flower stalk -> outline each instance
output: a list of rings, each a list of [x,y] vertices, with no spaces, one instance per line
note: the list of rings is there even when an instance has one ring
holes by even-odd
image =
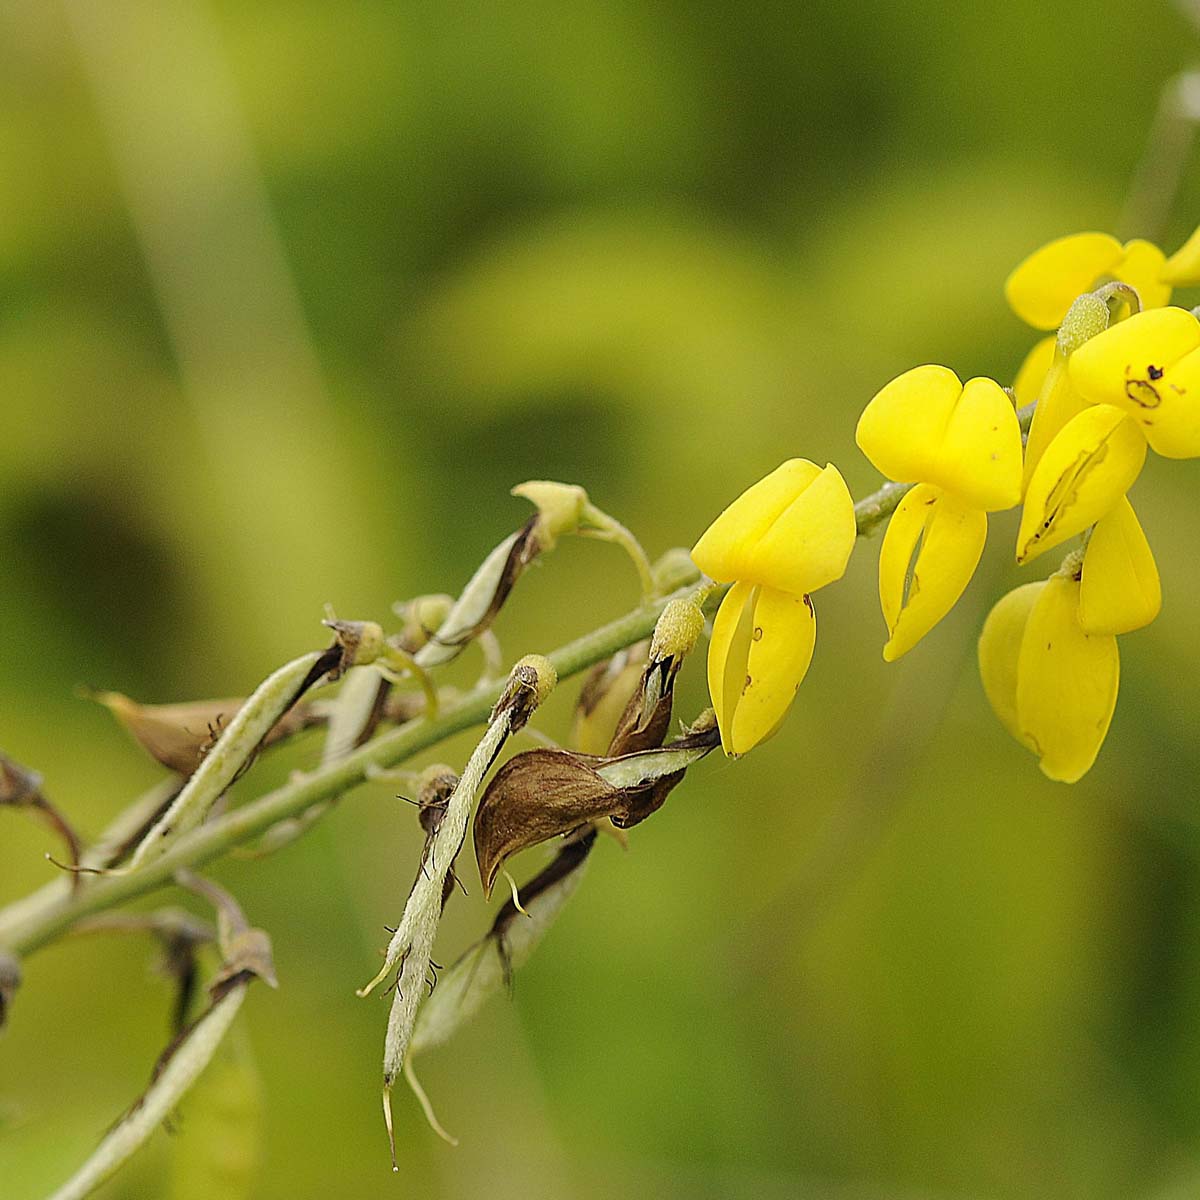
[[[179,836],[158,857],[143,863],[136,871],[91,879],[73,896],[65,881],[55,881],[38,893],[0,909],[0,945],[21,959],[55,940],[84,916],[105,911],[170,884],[176,869],[203,866],[318,803],[357,787],[378,771],[393,768],[454,735],[486,721],[503,688],[504,681],[485,681],[455,700],[445,703],[436,720],[416,720],[376,737],[339,760],[284,785],[247,804]],[[622,616],[562,646],[548,656],[561,679],[569,678],[652,634],[662,609],[671,598],[690,596],[701,582],[700,572],[682,556],[672,556],[669,572],[659,567],[656,580],[661,599],[641,604]],[[887,483],[854,505],[858,536],[870,535],[894,511],[910,485]],[[724,587],[709,588],[705,606],[710,611],[724,594]],[[1019,414],[1024,431],[1032,418],[1032,409]]]

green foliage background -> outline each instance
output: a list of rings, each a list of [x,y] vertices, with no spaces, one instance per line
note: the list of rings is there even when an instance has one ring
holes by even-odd
[[[789,455],[837,461],[859,495],[878,481],[852,444],[855,415],[882,382],[921,361],[1009,380],[1032,336],[1004,309],[1000,282],[1020,256],[1053,235],[1116,223],[1165,81],[1195,58],[1196,29],[1165,4],[836,0],[748,5],[604,0],[513,4],[2,0],[0,10],[0,738],[7,753],[45,772],[47,792],[91,832],[156,776],[102,711],[73,695],[81,682],[158,700],[243,693],[279,662],[319,643],[324,602],[345,616],[382,617],[397,597],[455,588],[526,510],[506,489],[531,475],[580,481],[655,551],[690,542],[726,500]],[[390,1177],[377,1101],[385,1003],[356,1000],[411,879],[420,833],[392,784],[363,788],[303,842],[266,863],[228,862],[216,872],[274,937],[281,988],[246,1005],[263,1106],[237,1117],[237,1158],[259,1119],[263,1165],[246,1192],[210,1187],[211,1196],[828,1197],[840,1200],[1186,1197],[1200,1192],[1200,830],[1196,801],[1200,647],[1197,468],[1154,460],[1135,493],[1164,578],[1164,616],[1123,643],[1123,696],[1098,768],[1074,789],[1049,784],[990,716],[974,668],[974,638],[990,603],[1022,577],[1010,563],[1014,515],[999,516],[982,570],[953,616],[897,667],[882,664],[872,542],[859,547],[847,579],[820,595],[818,656],[785,731],[742,763],[705,762],[623,853],[605,841],[586,884],[515,988],[421,1072],[460,1150],[438,1143],[406,1096],[398,1102],[403,1177]],[[143,1085],[165,1037],[168,994],[142,942],[69,939],[33,958],[0,1051],[0,1196],[37,1197],[68,1174]],[[521,584],[497,629],[509,654],[547,649],[636,600],[636,580],[611,546],[567,543]],[[167,1135],[103,1192],[108,1199],[194,1195],[217,1127],[183,1110],[175,1177]],[[0,900],[44,882],[48,834],[0,811]],[[442,956],[468,943],[489,921],[476,889],[448,915]],[[1200,219],[1200,160],[1160,234],[1173,249]],[[250,788],[316,762],[312,742],[255,769]],[[572,688],[547,707],[546,729],[565,734]],[[699,662],[682,685],[684,713],[704,703]]]

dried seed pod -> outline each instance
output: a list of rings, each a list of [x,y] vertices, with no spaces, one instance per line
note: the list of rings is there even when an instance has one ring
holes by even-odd
[[[186,885],[210,898],[218,907],[219,939],[223,950],[232,951],[209,991],[210,1003],[197,1019],[183,1029],[161,1055],[152,1072],[150,1084],[125,1115],[110,1129],[92,1155],[49,1200],[82,1200],[114,1174],[146,1141],[173,1111],[211,1061],[241,1007],[250,981],[259,976],[274,986],[269,938],[261,930],[251,929],[232,897],[214,884],[180,872]]]
[[[424,872],[452,796],[459,782],[459,776],[445,764],[434,764],[422,772],[417,798],[419,823],[426,834],[419,871]],[[458,882],[452,862],[445,876],[442,890],[441,907],[443,911]]]
[[[395,1150],[391,1132],[390,1092],[403,1067],[415,1019],[427,980],[448,877],[465,837],[475,796],[485,776],[510,734],[523,726],[555,684],[557,676],[553,665],[542,656],[530,655],[516,664],[491,714],[487,728],[446,801],[439,820],[435,806],[429,805],[431,830],[423,853],[422,866],[408,896],[403,913],[388,947],[382,969],[358,994],[364,997],[399,965],[385,1039],[383,1101],[395,1167]]]
[[[338,694],[325,708],[326,733],[321,759],[322,767],[337,761],[370,738],[383,719],[392,685],[389,680],[371,666],[354,666],[347,670]],[[265,857],[291,844],[313,827],[340,800],[339,795],[315,803],[298,815],[279,822],[266,831],[253,849],[243,851],[246,857]],[[290,719],[288,713],[280,724]]]
[[[553,549],[560,535],[577,530],[589,504],[586,492],[578,486],[545,481],[531,481],[513,488],[512,494],[530,500],[539,510],[521,528],[506,538],[489,553],[467,584],[434,634],[414,655],[417,665],[426,670],[451,661],[474,639],[488,629],[503,606],[520,575],[539,554]]]
[[[586,823],[608,817],[619,828],[632,827],[659,809],[688,766],[719,746],[719,734],[708,713],[681,737],[664,747],[602,758],[565,750],[539,748],[516,755],[497,772],[478,804],[474,825],[474,846],[485,895],[489,895],[504,860],[517,852],[573,830]]]
[[[488,555],[472,577],[436,632],[414,656],[417,665],[426,670],[451,661],[475,638],[490,626],[501,609],[521,573],[544,548],[538,533],[539,518],[535,514],[518,530],[505,539]]]
[[[245,702],[243,698],[162,704],[141,704],[118,691],[95,692],[91,697],[107,708],[138,744],[160,764],[182,775],[191,775],[197,768],[205,753],[214,743]],[[267,732],[262,742],[263,748],[273,745],[314,724],[317,720],[310,707],[298,705],[289,711]]]
[[[445,1043],[464,1024],[493,996],[511,985],[513,973],[526,962],[582,879],[584,866],[597,837],[595,829],[590,826],[565,843],[548,865],[520,889],[521,913],[511,899],[502,904],[487,935],[461,955],[443,975],[435,992],[422,1008],[411,1042],[410,1054],[416,1055]]]
[[[163,854],[172,838],[200,825],[212,807],[253,758],[267,733],[304,693],[323,679],[336,679],[347,667],[358,664],[376,642],[383,647],[382,630],[377,638],[367,623],[332,622],[336,637],[335,644],[323,651],[306,654],[278,669],[259,686],[234,717],[176,797],[135,850],[128,869],[134,869]]]

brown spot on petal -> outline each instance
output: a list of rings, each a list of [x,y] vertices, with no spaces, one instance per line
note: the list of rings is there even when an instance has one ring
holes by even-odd
[[[1126,381],[1125,392],[1127,397],[1133,402],[1143,408],[1157,408],[1161,403],[1161,398],[1156,388],[1147,380],[1130,379]]]

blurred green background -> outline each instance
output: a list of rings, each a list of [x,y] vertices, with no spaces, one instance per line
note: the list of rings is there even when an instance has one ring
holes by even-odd
[[[855,415],[883,381],[921,361],[1010,379],[1032,337],[1004,308],[1000,284],[1012,264],[1049,236],[1117,223],[1165,82],[1194,58],[1196,29],[1168,4],[825,0],[751,5],[526,0],[524,4],[0,0],[0,745],[46,775],[46,792],[92,833],[157,776],[102,709],[75,697],[81,682],[155,701],[243,693],[283,660],[322,643],[321,610],[381,619],[397,597],[458,588],[485,552],[526,516],[506,489],[531,475],[574,480],[636,529],[653,553],[691,541],[727,500],[789,455],[835,460],[859,495],[878,481],[852,444]],[[227,862],[215,871],[274,938],[281,990],[252,992],[246,1011],[263,1106],[241,1131],[262,1150],[251,1196],[828,1197],[832,1200],[1189,1197],[1200,1194],[1200,830],[1197,813],[1200,622],[1196,464],[1152,461],[1135,494],[1164,579],[1164,615],[1123,643],[1123,696],[1096,770],[1073,789],[1049,784],[987,711],[974,664],[974,638],[990,603],[1016,581],[1008,513],[966,598],[913,655],[885,669],[874,584],[876,543],[861,544],[846,580],[820,594],[818,655],[785,731],[742,763],[707,760],[622,853],[605,839],[582,889],[505,1001],[421,1065],[424,1082],[461,1148],[438,1143],[405,1093],[396,1096],[403,1175],[390,1176],[377,1096],[386,1002],[356,1000],[411,880],[420,834],[394,783],[362,788],[305,840],[265,863]],[[140,1089],[165,1038],[169,994],[144,941],[67,939],[33,958],[0,1047],[0,1196],[36,1197],[68,1175]],[[555,645],[636,601],[636,580],[613,547],[570,541],[521,582],[497,629],[510,657]],[[195,1194],[168,1162],[205,1126],[184,1109],[175,1141],[165,1134],[102,1193],[111,1200]],[[0,811],[0,901],[49,879],[49,836],[18,813]],[[475,889],[451,907],[439,946],[446,962],[490,920]],[[1192,162],[1164,229],[1172,250],[1200,219],[1200,162]],[[317,761],[312,740],[256,767],[241,796]],[[563,687],[542,725],[565,736],[574,688]],[[682,682],[681,713],[705,703],[699,661]]]

